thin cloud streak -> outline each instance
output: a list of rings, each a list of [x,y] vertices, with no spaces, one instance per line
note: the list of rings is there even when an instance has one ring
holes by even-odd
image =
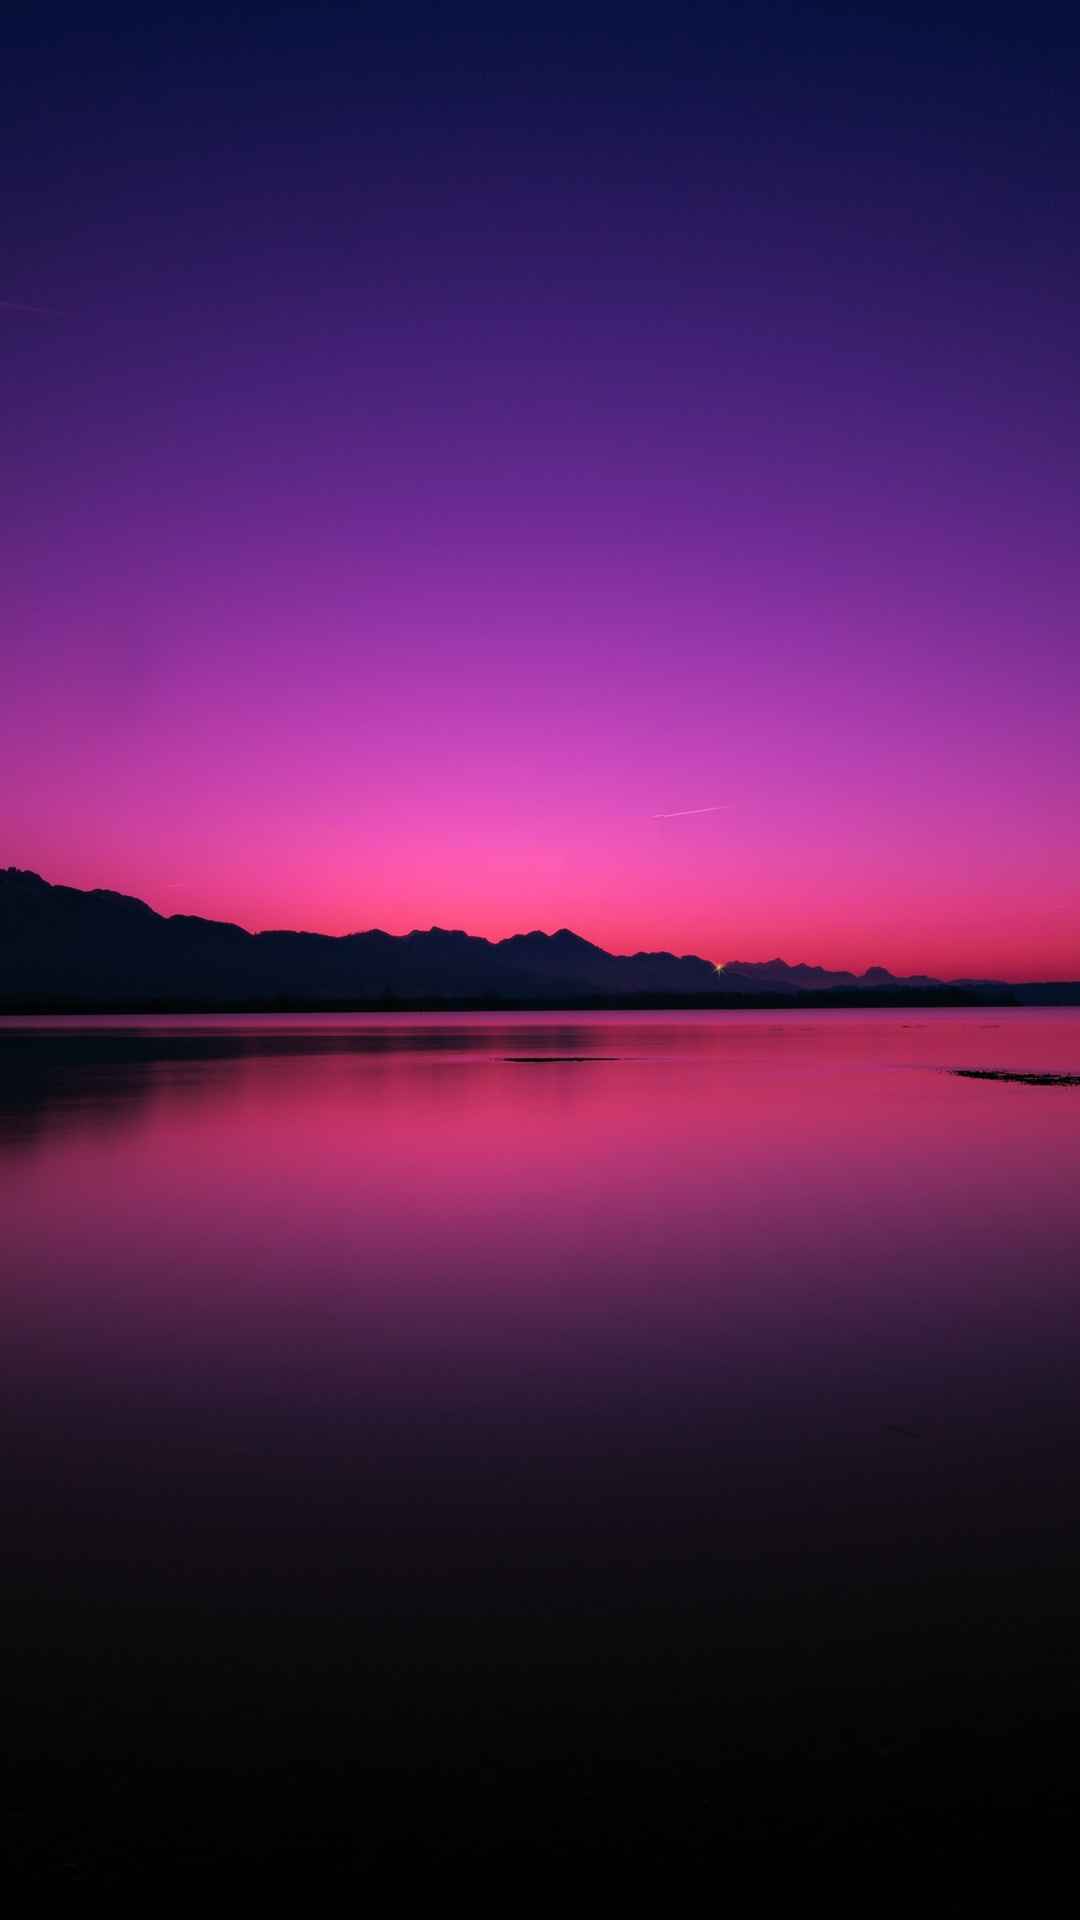
[[[717,803],[716,805],[655,814],[650,817],[657,820],[665,820],[712,813],[730,808],[734,803]]]
[[[0,309],[6,311],[19,312],[40,315],[44,317],[52,317],[56,315],[58,310],[52,308],[15,300],[0,299]]]

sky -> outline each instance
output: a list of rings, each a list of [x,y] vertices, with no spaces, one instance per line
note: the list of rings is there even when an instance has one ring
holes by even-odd
[[[773,4],[597,8],[322,7],[251,8],[14,7],[0,95],[5,200],[0,222],[2,677],[0,684],[0,862],[258,928],[461,927],[490,937],[567,925],[608,947],[1009,978],[1080,977],[1080,612],[1078,314],[1080,15],[1050,7]]]

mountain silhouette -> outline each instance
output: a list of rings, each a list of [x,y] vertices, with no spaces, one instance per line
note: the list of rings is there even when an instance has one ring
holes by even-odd
[[[734,960],[726,964],[724,970],[756,990],[765,989],[802,992],[829,991],[839,988],[865,989],[918,988],[941,987],[945,982],[926,975],[897,977],[884,967],[872,966],[862,974],[799,963],[790,965],[780,958],[763,962],[748,962]]]
[[[276,930],[252,934],[236,925],[180,914],[164,917],[140,900],[113,892],[51,885],[34,873],[10,868],[0,871],[0,996],[108,1000],[121,999],[339,999],[510,998],[548,1000],[559,996],[716,993],[720,977],[710,961],[663,952],[615,956],[566,929],[520,934],[498,942],[439,927],[395,937],[379,929],[340,936]]]
[[[282,930],[251,933],[237,925],[184,914],[164,916],[136,898],[103,889],[87,891],[49,883],[32,871],[0,868],[0,998],[9,1008],[35,1005],[203,1005],[492,1003],[545,1004],[663,1000],[717,1005],[830,996],[837,1002],[920,994],[978,1001],[989,993],[1053,1003],[1080,1000],[1076,983],[1047,983],[1023,989],[989,981],[940,982],[924,975],[900,978],[877,966],[860,975],[800,963],[732,961],[719,968],[706,958],[660,951],[615,956],[565,927],[551,934],[536,930],[497,941],[435,926],[396,937],[378,929],[339,936]]]

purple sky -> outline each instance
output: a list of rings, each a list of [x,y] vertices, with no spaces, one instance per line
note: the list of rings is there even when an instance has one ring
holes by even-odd
[[[1076,19],[1046,8],[889,10],[866,22],[835,8],[764,6],[593,16],[587,33],[544,10],[545,31],[410,7],[376,33],[358,10],[309,7],[159,28],[117,9],[23,16],[5,81],[6,176],[14,181],[0,298],[4,420],[5,672],[0,727],[0,861],[257,926],[461,925],[488,935],[567,924],[608,946],[1031,977],[1080,974],[1077,259],[1080,159],[1071,106],[1080,80]]]

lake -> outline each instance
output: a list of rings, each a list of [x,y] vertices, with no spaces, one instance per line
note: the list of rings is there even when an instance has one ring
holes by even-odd
[[[1080,1009],[43,1020],[0,1021],[5,1693],[16,1870],[32,1885],[118,1886],[160,1875],[220,1889],[326,1889],[392,1866],[401,1887],[426,1870],[674,1874],[719,1859],[860,1859],[900,1848],[940,1862],[1068,1836],[1075,1813],[1080,1521],[1080,1088],[961,1079],[950,1068],[1080,1073]]]

